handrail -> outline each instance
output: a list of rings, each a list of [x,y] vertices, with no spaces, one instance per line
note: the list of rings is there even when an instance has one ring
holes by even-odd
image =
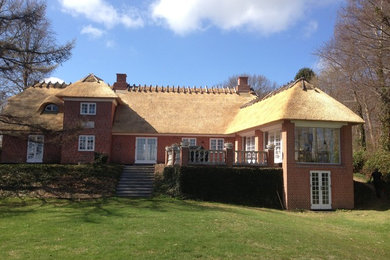
[[[215,150],[195,149],[189,149],[189,159],[188,163],[191,164],[195,164],[216,165],[222,165],[226,163],[226,154],[224,150]]]
[[[235,165],[267,165],[267,152],[265,151],[235,151]]]

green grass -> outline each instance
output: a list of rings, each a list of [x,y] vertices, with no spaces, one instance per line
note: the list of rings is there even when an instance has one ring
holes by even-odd
[[[151,199],[120,199],[116,198],[81,201],[60,200],[56,199],[46,200],[28,199],[24,200],[9,198],[0,200],[0,259],[172,259],[222,259],[293,258],[323,258],[352,259],[363,258],[390,259],[390,210],[376,211],[293,212],[259,208],[252,208],[222,204],[180,200],[162,197]]]

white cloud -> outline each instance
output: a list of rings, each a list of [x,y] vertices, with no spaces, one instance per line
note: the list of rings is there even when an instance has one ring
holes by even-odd
[[[84,26],[81,31],[81,34],[85,34],[89,35],[94,38],[98,38],[102,36],[105,32],[102,30],[92,26],[93,25],[86,25],[88,26]]]
[[[309,22],[304,29],[304,36],[307,38],[309,38],[312,34],[316,32],[318,28],[318,22],[313,20]]]
[[[119,12],[115,7],[108,3],[104,0],[59,0],[64,12],[69,13],[73,15],[83,15],[89,20],[97,23],[104,24],[107,28],[111,28],[115,26],[120,24],[125,26],[129,28],[142,27],[144,22],[138,14],[137,10],[133,8],[131,9],[127,8]]]
[[[50,83],[55,83],[57,82],[61,84],[64,83],[64,80],[61,79],[56,77],[48,77],[50,78],[45,78],[44,77],[43,82],[47,83],[52,82]]]
[[[258,31],[265,35],[280,32],[288,28],[304,16],[305,10],[314,0],[250,0],[189,0],[185,1],[181,0],[156,0],[151,6],[152,18],[165,24],[176,33],[183,34],[198,30],[202,30],[210,26],[215,26],[224,30],[230,30],[243,27],[252,30]]]

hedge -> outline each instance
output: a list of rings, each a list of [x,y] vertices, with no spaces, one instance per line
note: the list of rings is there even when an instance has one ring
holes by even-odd
[[[282,208],[278,196],[282,199],[283,190],[282,169],[270,168],[241,168],[192,166],[186,167],[166,167],[164,170],[163,184],[167,193],[174,196],[180,196],[185,198],[198,199],[208,201],[215,201],[240,204],[265,207]]]
[[[84,194],[109,195],[115,193],[115,187],[120,177],[122,170],[122,166],[118,165],[111,165],[107,164],[103,165],[90,164],[80,165],[35,164],[0,164],[0,195],[7,196],[15,194],[26,193],[39,190],[48,194],[50,193],[50,197],[56,197],[69,196],[69,194]]]

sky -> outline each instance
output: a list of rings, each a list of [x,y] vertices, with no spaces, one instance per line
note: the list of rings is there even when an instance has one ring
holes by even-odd
[[[47,4],[47,14],[59,44],[74,40],[76,44],[70,59],[62,64],[51,76],[68,82],[75,82],[92,72],[111,85],[116,81],[116,73],[126,73],[128,84],[171,86],[213,86],[224,83],[230,76],[244,74],[260,74],[282,86],[293,79],[298,70],[303,67],[309,67],[317,71],[321,62],[313,53],[332,37],[333,29],[342,0],[177,0],[49,0]]]

